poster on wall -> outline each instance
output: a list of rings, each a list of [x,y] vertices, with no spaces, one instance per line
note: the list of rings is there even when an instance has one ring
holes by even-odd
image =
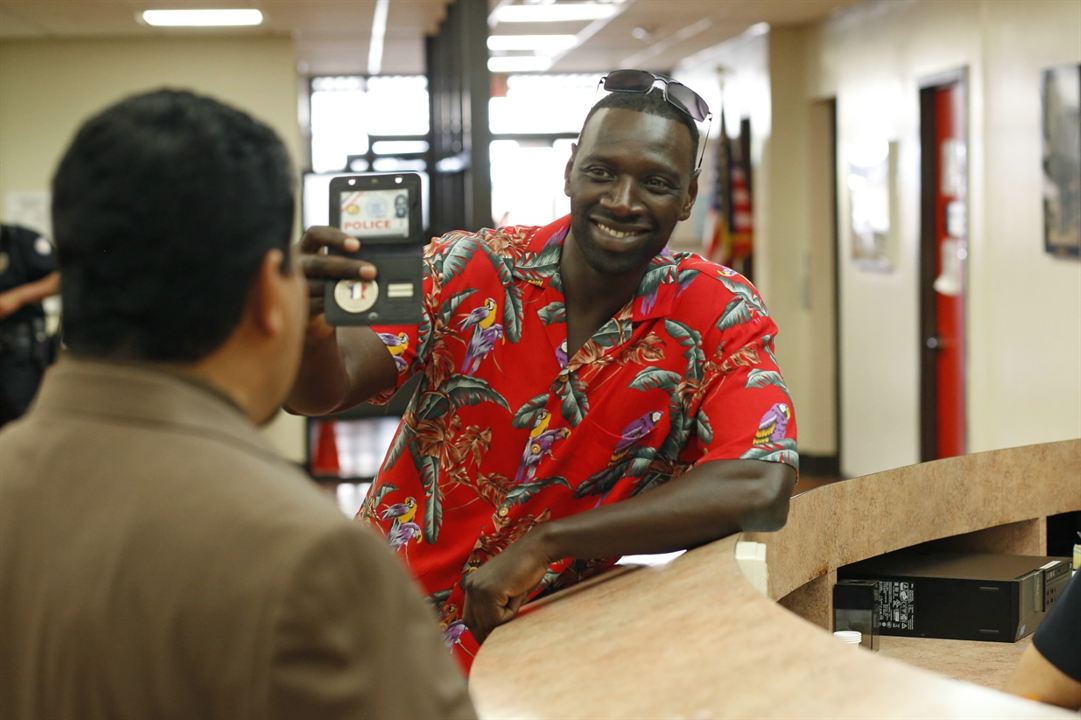
[[[850,218],[851,257],[858,268],[878,272],[888,272],[893,270],[891,238],[894,187],[893,182],[897,148],[896,142],[864,140],[851,146],[848,151],[848,158],[845,181],[848,193]]]
[[[1043,70],[1041,86],[1042,118],[1044,233],[1046,251],[1058,256],[1081,257],[1081,65],[1069,65]]]
[[[13,191],[4,194],[3,211],[0,215],[6,223],[24,226],[51,237],[50,194],[46,191]]]

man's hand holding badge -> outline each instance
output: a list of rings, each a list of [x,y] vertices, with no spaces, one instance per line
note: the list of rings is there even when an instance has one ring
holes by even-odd
[[[354,261],[364,261],[374,267],[375,273],[369,276],[361,264],[339,265],[343,273],[324,276],[335,283],[325,283],[323,307],[328,325],[387,325],[416,323],[420,321],[422,282],[422,254],[426,239],[423,232],[420,208],[420,177],[415,174],[379,174],[336,177],[330,183],[330,224],[341,233],[325,244],[329,255],[346,255]]]

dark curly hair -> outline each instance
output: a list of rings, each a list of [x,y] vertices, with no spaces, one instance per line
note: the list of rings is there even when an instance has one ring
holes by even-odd
[[[219,348],[238,324],[253,280],[268,250],[281,249],[288,255],[294,212],[294,187],[290,161],[282,142],[270,128],[245,113],[208,97],[167,89],[126,98],[87,121],[77,133],[53,177],[52,218],[60,268],[64,342],[77,355],[134,360],[192,362]]]
[[[693,175],[696,169],[697,151],[699,139],[699,131],[695,122],[690,115],[676,108],[664,98],[663,91],[659,88],[655,87],[646,93],[613,92],[602,97],[589,111],[582,126],[582,132],[595,113],[602,109],[609,108],[627,109],[650,114],[678,121],[687,128],[690,134],[692,152],[690,169]]]

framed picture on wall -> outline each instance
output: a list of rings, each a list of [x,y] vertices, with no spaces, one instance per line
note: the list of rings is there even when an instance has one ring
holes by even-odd
[[[1041,82],[1044,239],[1047,252],[1057,255],[1081,257],[1081,65],[1067,65],[1044,70]]]
[[[848,147],[845,183],[848,193],[850,220],[851,257],[858,268],[875,272],[891,272],[894,267],[892,239],[894,225],[897,143],[883,140],[863,140]]]

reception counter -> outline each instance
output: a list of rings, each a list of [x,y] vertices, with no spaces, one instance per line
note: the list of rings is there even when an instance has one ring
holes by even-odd
[[[557,718],[886,717],[1077,718],[1076,714],[1003,694],[990,688],[950,678],[889,656],[842,644],[828,632],[831,589],[839,566],[901,548],[935,541],[943,548],[1045,554],[1047,516],[1081,509],[1081,439],[965,456],[897,469],[829,485],[793,497],[787,527],[776,533],[734,535],[688,552],[664,567],[620,568],[527,607],[516,620],[497,629],[477,653],[469,688],[483,718]],[[765,567],[737,562],[736,549],[740,542],[759,542],[765,547]]]

